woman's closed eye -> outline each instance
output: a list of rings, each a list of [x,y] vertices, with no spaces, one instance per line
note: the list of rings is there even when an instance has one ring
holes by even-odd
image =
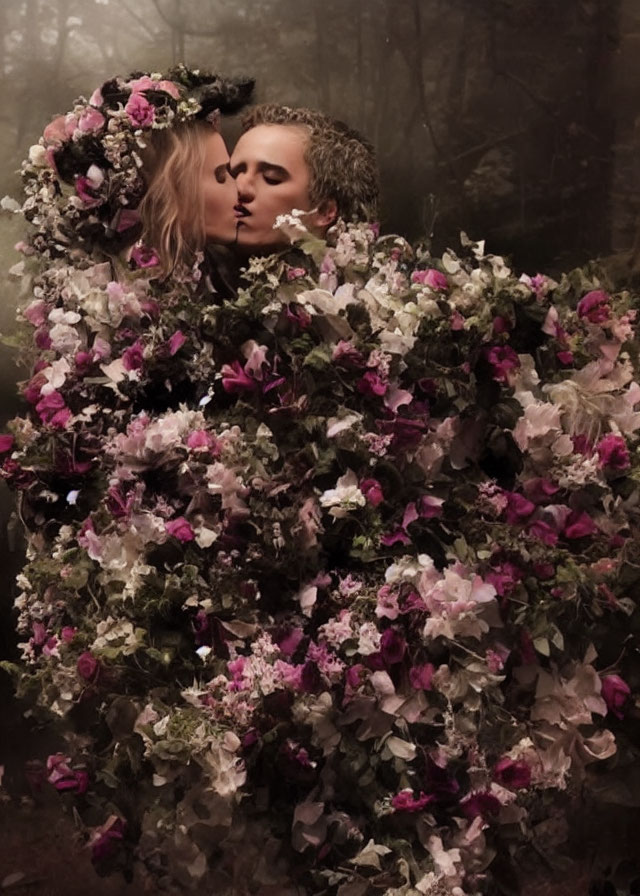
[[[214,173],[216,179],[218,183],[223,184],[226,182],[229,172],[228,165],[224,164],[216,167]]]

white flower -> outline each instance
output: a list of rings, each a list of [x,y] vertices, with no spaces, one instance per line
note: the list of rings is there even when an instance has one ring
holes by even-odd
[[[350,468],[343,476],[338,479],[335,489],[329,489],[320,496],[320,505],[330,508],[329,513],[335,518],[343,518],[351,511],[366,504],[366,500],[358,485],[358,481],[355,473]]]

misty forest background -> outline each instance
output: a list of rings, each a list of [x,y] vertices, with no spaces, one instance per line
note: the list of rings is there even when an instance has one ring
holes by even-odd
[[[179,61],[233,75],[253,75],[257,81],[257,100],[317,107],[358,127],[377,147],[381,171],[383,229],[416,238],[432,235],[433,252],[456,246],[461,228],[475,239],[485,238],[490,251],[511,256],[518,270],[555,273],[597,256],[615,258],[619,270],[634,272],[639,254],[640,138],[636,127],[640,37],[640,4],[635,0],[151,0],[0,0],[0,193],[19,197],[19,163],[50,119],[111,76],[138,70],[161,71]],[[15,652],[11,618],[12,574],[21,556],[6,533],[12,499],[0,493],[0,555],[5,574],[0,595],[0,656]],[[20,290],[4,273],[18,258],[12,246],[21,237],[21,219],[4,214],[0,222],[0,330],[10,333]],[[0,345],[0,425],[18,411],[16,352]]]

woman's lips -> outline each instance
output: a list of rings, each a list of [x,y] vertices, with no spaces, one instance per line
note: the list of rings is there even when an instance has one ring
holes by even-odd
[[[252,214],[243,206],[239,204],[234,207],[234,214],[236,218],[241,219],[249,216]]]

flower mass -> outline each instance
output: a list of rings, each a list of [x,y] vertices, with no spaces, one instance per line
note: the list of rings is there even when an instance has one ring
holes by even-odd
[[[95,865],[101,873],[140,866],[161,885],[191,891],[353,894],[479,894],[496,892],[501,857],[513,862],[536,842],[538,824],[560,810],[594,771],[636,761],[636,609],[640,403],[635,295],[613,291],[595,267],[552,278],[515,274],[507,261],[468,239],[439,257],[366,224],[338,224],[319,240],[290,218],[291,249],[250,260],[237,296],[226,300],[207,290],[198,265],[167,282],[159,278],[149,246],[118,267],[66,244],[60,222],[77,213],[107,233],[97,210],[105,172],[89,169],[60,214],[60,193],[40,185],[57,177],[40,152],[46,141],[31,153],[38,184],[22,211],[38,228],[14,273],[32,279],[21,332],[34,364],[22,391],[29,410],[0,439],[3,477],[17,492],[29,535],[17,606],[23,663],[14,669],[20,692],[65,733],[67,750],[48,757],[46,778],[77,810]],[[150,127],[179,91],[174,82],[139,79],[119,102],[135,129]],[[105,127],[110,113],[96,97],[51,137],[65,145]]]

